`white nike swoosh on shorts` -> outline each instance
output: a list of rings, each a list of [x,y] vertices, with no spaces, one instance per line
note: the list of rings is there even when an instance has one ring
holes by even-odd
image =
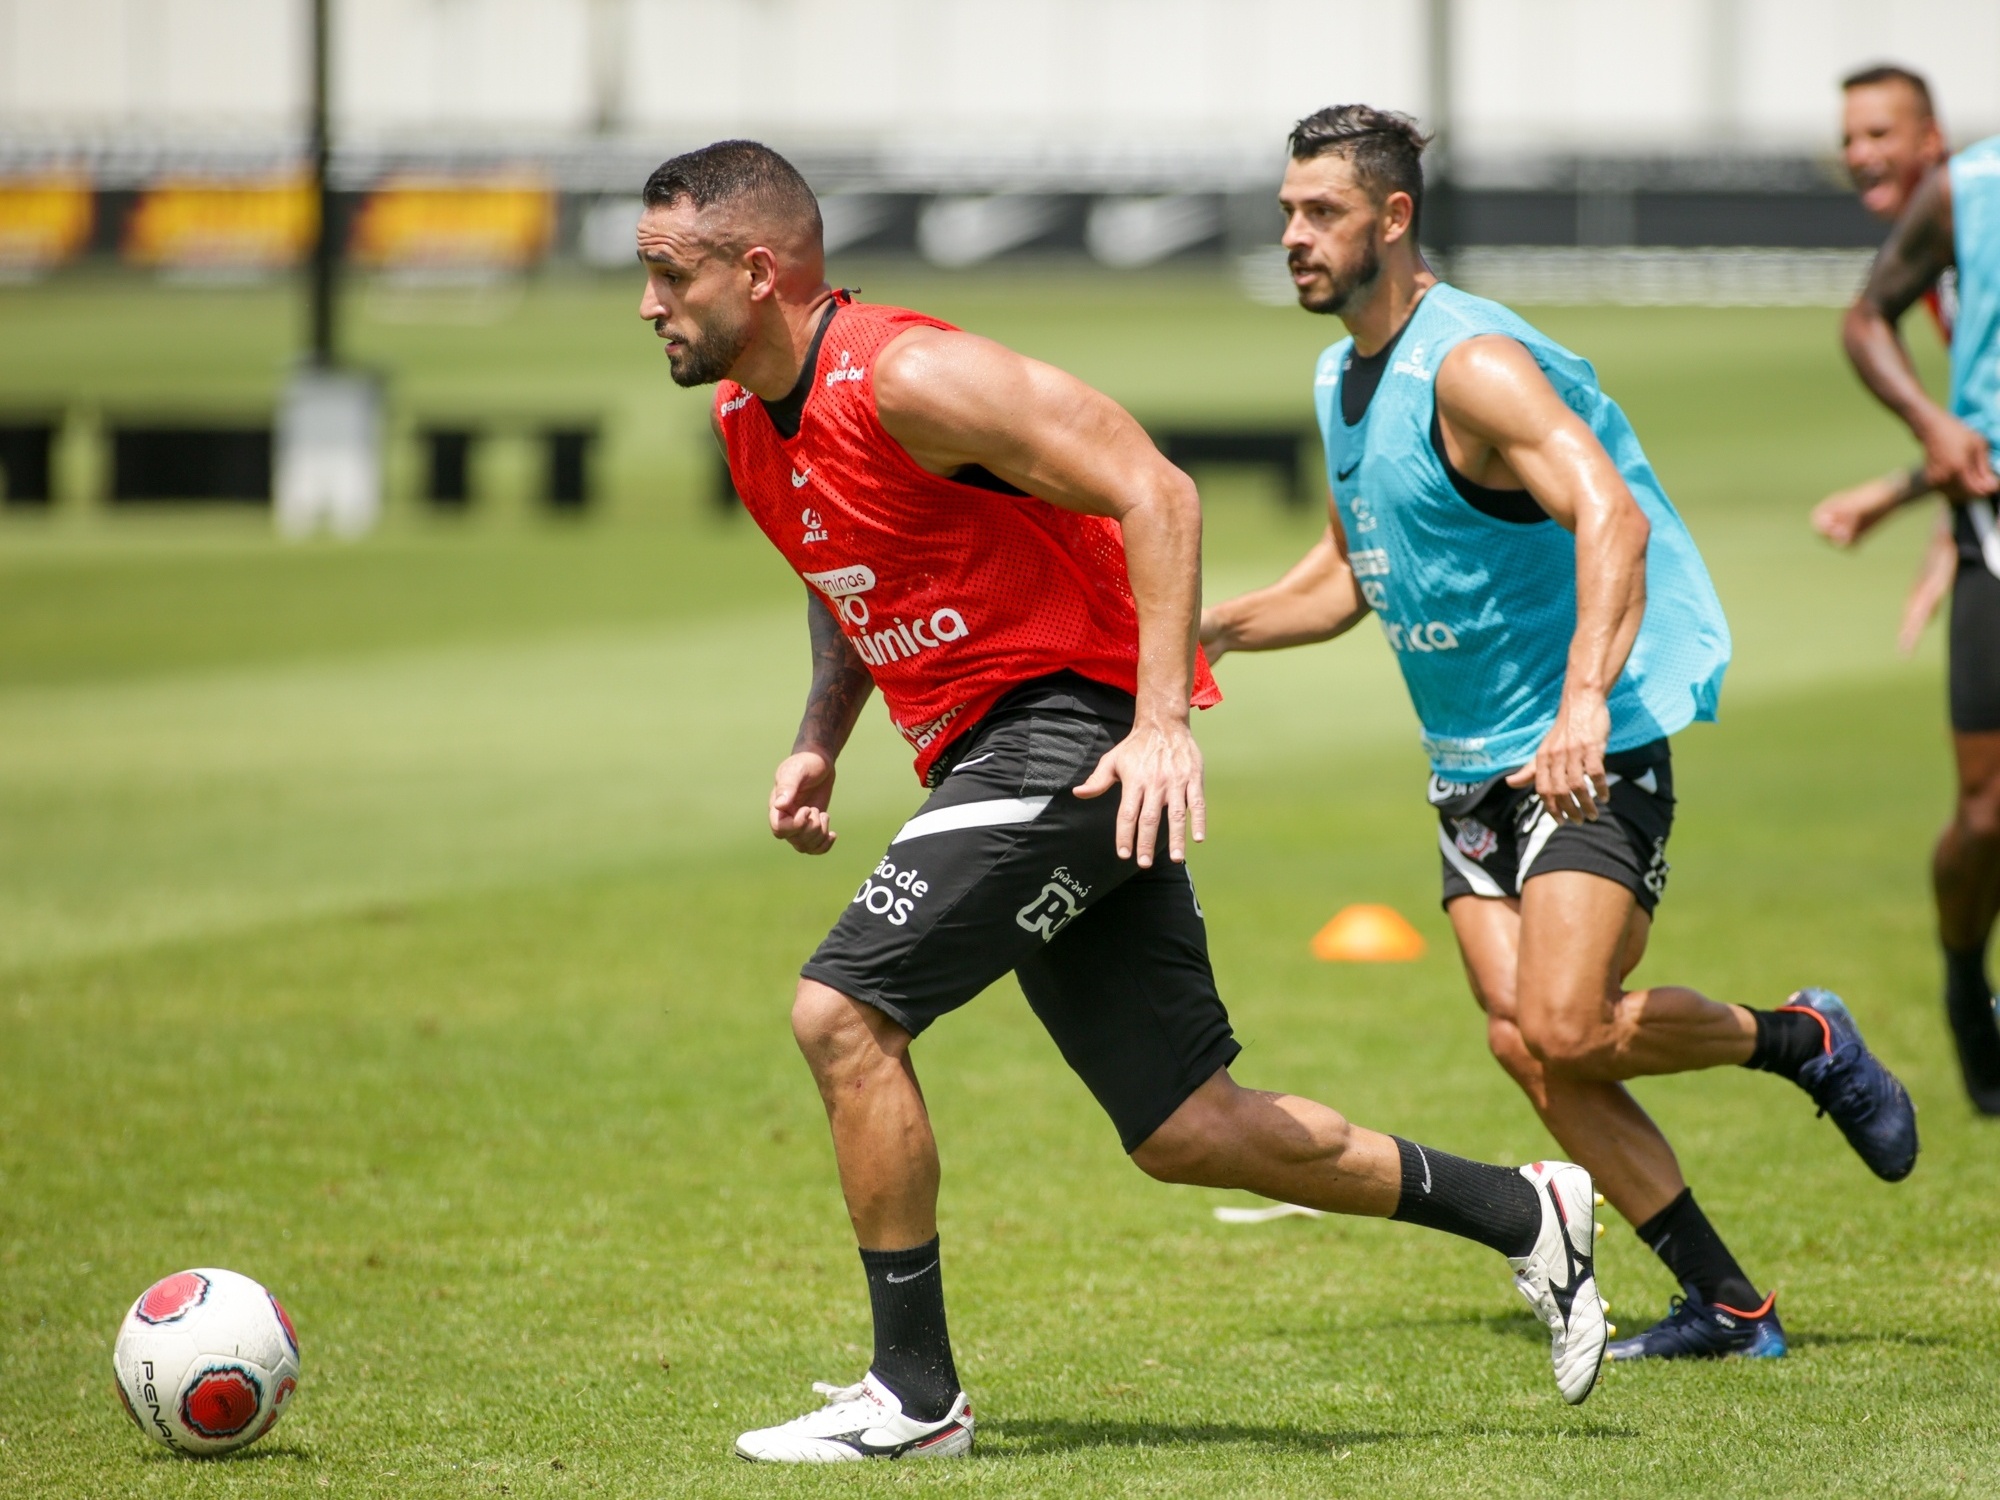
[[[1010,825],[1030,822],[1040,815],[1053,798],[1045,797],[990,799],[941,808],[920,814],[908,821],[891,841],[892,845],[920,837],[972,828]]]

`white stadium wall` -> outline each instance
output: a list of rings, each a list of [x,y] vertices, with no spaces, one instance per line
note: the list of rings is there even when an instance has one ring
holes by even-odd
[[[566,0],[335,0],[337,117],[348,141],[382,144],[545,144],[606,133],[670,145],[737,131],[873,154],[1087,162],[1137,153],[1267,153],[1294,117],[1324,102],[1360,98],[1428,114],[1425,0]],[[1730,151],[1822,154],[1832,137],[1834,80],[1860,62],[1891,57],[1930,72],[1958,137],[2000,129],[2000,3],[1971,0],[1457,0],[1456,128],[1465,156]],[[296,134],[303,90],[306,0],[0,0],[0,142],[282,139]]]

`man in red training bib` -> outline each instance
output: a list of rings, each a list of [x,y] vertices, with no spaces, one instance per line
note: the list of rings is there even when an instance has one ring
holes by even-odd
[[[1189,729],[1190,708],[1220,699],[1195,640],[1200,590],[1200,510],[1195,490],[1116,403],[1061,372],[913,311],[862,304],[825,284],[819,205],[799,173],[767,147],[736,140],[669,160],[647,181],[637,243],[648,278],[640,313],[656,327],[678,385],[717,384],[713,421],[745,507],[806,583],[814,678],[793,753],[778,766],[768,812],[773,833],[809,855],[834,847],[828,812],[836,760],[870,691],[879,687],[930,795],[874,866],[801,975],[792,1025],[824,1099],[875,1315],[875,1358],[861,1383],[823,1387],[825,1407],[737,1440],[744,1458],[805,1463],[969,1452],[974,1425],[946,1335],[936,1218],[939,1159],[908,1051],[915,1035],[1011,970],[1061,1051],[1110,1116],[1135,1164],[1163,1181],[1237,1187],[1330,1211],[1401,1218],[1476,1239],[1510,1257],[1519,1287],[1549,1324],[1559,1387],[1580,1402],[1593,1384],[1607,1335],[1592,1270],[1593,1188],[1583,1169],[1552,1162],[1509,1171],[1357,1128],[1321,1104],[1238,1087],[1227,1068],[1239,1051],[1210,969],[1203,917],[1182,860],[1203,834],[1202,761]]]

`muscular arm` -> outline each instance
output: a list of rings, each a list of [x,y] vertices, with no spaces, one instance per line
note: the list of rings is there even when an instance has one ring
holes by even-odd
[[[816,750],[832,762],[841,752],[875,683],[855,648],[820,598],[809,593],[807,612],[813,669],[807,702],[793,751]]]
[[[1876,258],[1863,291],[1848,310],[1843,322],[1843,344],[1850,360],[1871,392],[1902,419],[1925,448],[1925,481],[1958,501],[1993,493],[2000,485],[1992,471],[1987,440],[1939,407],[1923,387],[1897,326],[1901,317],[1955,260],[1954,229],[1948,167],[1938,166],[1924,179]]]
[[[899,336],[878,356],[873,374],[877,410],[885,428],[921,468],[945,476],[974,463],[1039,499],[1073,511],[1113,518],[1121,528],[1138,621],[1138,676],[1134,733],[1107,755],[1077,795],[1098,795],[1116,781],[1123,788],[1117,839],[1121,858],[1135,851],[1142,867],[1151,864],[1159,817],[1168,819],[1170,858],[1182,860],[1187,836],[1204,837],[1200,755],[1188,727],[1200,594],[1201,514],[1193,482],[1163,458],[1134,419],[1109,398],[1065,373],[971,334],[919,328]]]
[[[1491,487],[1527,489],[1546,513],[1576,537],[1576,616],[1557,719],[1532,763],[1509,778],[1511,785],[1533,784],[1552,815],[1563,821],[1593,820],[1607,788],[1602,763],[1610,731],[1608,697],[1636,638],[1645,610],[1645,562],[1650,526],[1615,464],[1589,427],[1563,402],[1525,347],[1510,338],[1486,335],[1460,344],[1446,358],[1436,376],[1435,395],[1448,454],[1461,473]]]
[[[772,833],[806,854],[821,854],[831,848],[838,837],[830,828],[827,811],[834,782],[835,764],[873,687],[873,680],[853,647],[818,596],[809,594],[807,612],[814,667],[807,702],[791,755],[777,768],[769,810]]]
[[[1370,608],[1353,573],[1340,523],[1330,506],[1330,524],[1320,540],[1279,581],[1204,610],[1200,637],[1212,662],[1229,651],[1264,651],[1318,642],[1343,634],[1367,614]]]

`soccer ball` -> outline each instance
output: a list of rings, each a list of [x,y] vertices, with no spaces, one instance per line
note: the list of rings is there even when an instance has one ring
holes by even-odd
[[[258,1282],[229,1270],[203,1268],[181,1271],[154,1284],[137,1299],[122,1324],[113,1351],[114,1376],[124,1408],[141,1430],[180,1454],[204,1456],[222,1454],[252,1443],[275,1424],[296,1389],[300,1373],[298,1342],[291,1321],[276,1299]]]

